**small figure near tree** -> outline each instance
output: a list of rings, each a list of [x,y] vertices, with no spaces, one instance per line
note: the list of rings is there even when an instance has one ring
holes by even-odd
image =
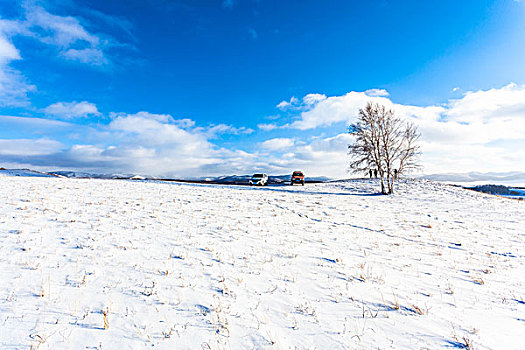
[[[379,173],[381,186],[381,194],[392,194],[394,190],[394,180],[412,170],[419,168],[420,147],[417,143],[420,136],[416,126],[412,123],[396,117],[393,110],[377,103],[369,102],[364,108],[359,110],[359,114],[356,123],[350,126],[349,133],[355,137],[355,142],[348,146],[351,157],[350,169],[357,174],[373,168]]]
[[[371,169],[369,169],[369,174],[371,180],[372,178],[373,170]]]

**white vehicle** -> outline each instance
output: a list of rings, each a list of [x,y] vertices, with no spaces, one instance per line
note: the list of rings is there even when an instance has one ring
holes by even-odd
[[[268,183],[268,175],[266,174],[254,174],[250,180],[250,182],[249,180],[250,185],[255,185],[266,186]]]

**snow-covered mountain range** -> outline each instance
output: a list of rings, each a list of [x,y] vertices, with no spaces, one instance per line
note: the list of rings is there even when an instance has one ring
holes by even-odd
[[[70,178],[81,178],[86,179],[90,178],[99,179],[123,179],[146,180],[172,180],[207,183],[222,184],[247,184],[252,175],[232,175],[213,177],[204,177],[187,179],[183,178],[169,178],[138,174],[120,173],[108,173],[104,174],[74,171],[58,171],[42,172],[29,169],[0,169],[0,175],[9,176],[54,176]],[[289,182],[291,174],[285,175],[269,175],[269,184],[277,184]],[[323,182],[331,180],[327,177],[320,176],[316,177],[306,177],[306,182]]]
[[[0,176],[54,176],[72,178],[122,179],[149,180],[172,180],[196,182],[220,184],[248,184],[251,175],[247,174],[243,175],[231,175],[211,177],[187,178],[170,178],[153,176],[145,174],[115,173],[108,173],[104,174],[74,171],[55,171],[45,172],[28,169],[4,169],[0,168]],[[417,178],[436,181],[451,184],[456,184],[465,187],[470,187],[478,185],[490,184],[503,185],[511,187],[525,187],[525,172],[516,172],[495,172],[483,173],[479,172],[459,173],[448,173],[432,174],[417,176]],[[283,175],[269,175],[269,184],[278,184],[285,183],[290,181],[290,174]],[[306,176],[306,181],[312,183],[333,181],[332,178],[321,176],[312,177]]]
[[[471,186],[483,184],[499,184],[514,187],[525,187],[525,172],[491,172],[487,173],[473,172],[467,173],[448,173],[424,175],[420,178],[442,182],[456,184],[466,186]]]

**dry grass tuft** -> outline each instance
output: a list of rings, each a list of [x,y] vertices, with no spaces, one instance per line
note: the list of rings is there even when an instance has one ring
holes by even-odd
[[[400,306],[397,298],[395,294],[393,294],[394,296],[394,304],[393,306],[394,310],[399,310],[400,308]]]
[[[413,310],[419,314],[419,315],[423,315],[424,314],[423,310],[421,310],[418,306],[414,305],[412,305]]]
[[[104,330],[109,329],[109,323],[107,317],[108,312],[106,310],[102,310],[103,320],[103,328],[106,329]]]
[[[479,285],[484,285],[484,280],[481,278],[475,278],[474,277],[473,282]]]

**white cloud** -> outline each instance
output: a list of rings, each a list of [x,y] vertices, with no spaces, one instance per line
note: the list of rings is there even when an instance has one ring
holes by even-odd
[[[70,156],[74,159],[81,160],[82,162],[101,161],[102,159],[102,155],[105,149],[103,147],[99,147],[92,145],[74,145],[68,152]]]
[[[96,66],[101,66],[109,63],[101,50],[96,48],[86,48],[81,50],[73,49],[69,49],[60,53],[61,56],[67,59]]]
[[[275,137],[253,145],[253,152],[219,146],[220,135],[251,133],[252,129],[223,124],[199,126],[191,119],[174,119],[171,115],[140,112],[135,114],[111,113],[108,125],[87,127],[83,126],[75,146],[64,152],[62,146],[49,140],[41,142],[42,147],[25,139],[1,145],[9,145],[2,159],[13,162],[14,154],[25,154],[23,161],[30,164],[30,155],[35,157],[32,164],[62,164],[84,170],[115,171],[178,177],[207,176],[248,173],[262,171],[274,174],[285,174],[297,169],[305,171],[308,176],[324,175],[334,177],[349,176],[346,172],[348,164],[347,146],[352,142],[352,137],[346,132],[346,123],[354,121],[358,110],[371,100],[381,102],[394,109],[398,115],[417,124],[422,134],[421,143],[423,152],[422,161],[425,172],[508,171],[512,170],[525,171],[525,104],[525,86],[511,84],[502,88],[467,93],[460,99],[451,100],[443,105],[426,107],[396,104],[386,97],[370,97],[364,92],[351,92],[342,96],[325,97],[313,93],[306,99],[292,100],[299,119],[287,126],[286,137]],[[45,108],[57,115],[81,117],[90,114],[98,113],[97,106],[84,102],[58,103]],[[3,122],[19,125],[34,123],[43,124],[37,118],[0,117],[0,128]],[[259,130],[274,130],[276,124],[259,124]],[[65,124],[48,126],[62,130],[73,123],[56,122]]]
[[[19,51],[9,39],[9,36],[22,31],[22,29],[18,22],[4,20],[0,20],[0,106],[23,106],[29,104],[27,94],[31,91],[35,90],[35,87],[27,83],[26,80],[20,72],[10,67],[10,63],[15,60],[20,60],[21,56]]]
[[[78,42],[84,42],[92,46],[97,46],[100,42],[99,38],[89,33],[80,23],[75,17],[66,17],[54,15],[46,11],[43,7],[31,4],[25,4],[27,25],[31,28],[34,28],[33,34],[43,42],[65,48],[69,47]]]
[[[3,64],[8,63],[13,60],[16,60],[21,59],[20,53],[19,52],[16,48],[5,36],[1,35],[0,36],[0,64]]]
[[[304,111],[300,114],[300,119],[292,123],[290,127],[302,130],[313,129],[318,127],[329,126],[335,123],[348,121],[354,119],[357,114],[357,111],[365,105],[367,101],[374,100],[379,102],[391,104],[388,99],[381,97],[370,97],[364,92],[349,92],[347,95],[330,97],[321,100],[311,108]]]
[[[276,107],[282,110],[285,110],[294,106],[298,104],[299,100],[297,98],[293,97],[291,97],[290,101],[281,101]]]
[[[105,48],[116,40],[112,39],[103,40],[98,36],[91,33],[74,17],[54,15],[48,12],[41,6],[37,5],[33,2],[25,2],[23,5],[25,17],[19,20],[10,20],[0,19],[0,106],[29,106],[28,92],[36,90],[35,86],[29,84],[24,76],[10,65],[12,61],[22,59],[22,56],[11,40],[15,36],[20,35],[34,38],[45,44],[56,46],[58,50],[58,56],[68,60],[74,61],[94,66],[102,66],[110,63],[104,52]]]
[[[28,83],[24,76],[16,70],[4,64],[0,64],[0,107],[17,107],[29,105],[28,93],[32,91],[36,90],[35,86]]]
[[[185,176],[218,175],[230,167],[234,170],[236,166],[242,167],[247,165],[246,159],[250,157],[248,153],[222,149],[209,141],[215,134],[227,132],[248,132],[247,128],[237,128],[222,124],[209,127],[196,127],[194,121],[187,119],[176,120],[169,115],[144,112],[133,114],[111,114],[112,120],[106,128],[100,131],[100,139],[101,145],[92,144],[76,145],[66,155],[80,166],[89,167],[103,167],[107,169],[146,174],[165,176]]]
[[[70,103],[62,102],[55,103],[45,108],[44,112],[46,115],[62,119],[69,119],[82,118],[90,116],[97,116],[101,115],[96,106],[93,104],[86,101],[78,102],[68,102]]]
[[[338,178],[347,177],[348,160],[347,149],[348,145],[351,141],[351,136],[345,132],[337,135],[329,137],[318,137],[306,142],[283,138],[272,139],[265,141],[271,151],[252,155],[255,159],[251,160],[248,165],[254,166],[258,164],[261,171],[266,171],[273,174],[288,174],[295,170],[303,170],[307,176],[328,176]],[[260,145],[263,146],[264,142]]]
[[[316,104],[321,101],[325,100],[327,98],[325,94],[311,93],[313,94],[308,94],[302,98],[303,102],[303,103],[308,106],[311,106]]]
[[[20,55],[18,51],[7,38],[10,38],[16,35],[21,35],[34,38],[43,43],[54,46],[58,49],[58,55],[65,59],[96,66],[107,65],[109,60],[103,51],[112,44],[118,43],[113,38],[102,39],[98,36],[89,32],[80,22],[77,18],[69,16],[60,16],[52,14],[47,11],[41,6],[33,2],[27,2],[23,4],[25,18],[17,21],[5,20],[0,20],[0,63],[7,58],[10,60],[16,59],[20,59]]]
[[[49,139],[33,140],[5,140],[0,143],[0,159],[3,164],[20,164],[41,169],[45,165],[57,168],[97,172],[118,172],[135,173],[174,177],[211,176],[238,171],[250,172],[255,168],[264,168],[265,161],[250,153],[240,150],[222,148],[211,142],[219,133],[248,133],[252,130],[244,127],[235,127],[222,124],[205,127],[196,126],[194,121],[189,119],[174,119],[171,115],[141,112],[134,114],[114,113],[110,114],[110,122],[106,125],[78,125],[57,121],[48,121],[43,123],[38,118],[0,117],[0,127],[5,124],[9,128],[20,126],[32,126],[32,130],[42,130],[52,128],[60,138],[64,136],[64,131],[69,132],[69,140],[75,143],[69,148]],[[53,112],[66,113],[83,104],[53,104]],[[79,108],[77,116],[82,115],[87,110]]]
[[[103,52],[103,46],[107,43],[97,36],[88,32],[77,18],[66,16],[53,15],[40,6],[31,4],[26,4],[26,25],[31,32],[31,35],[44,43],[55,46],[60,49],[59,56],[66,59],[97,66],[104,65],[109,63]]]
[[[525,85],[519,86],[515,84],[510,84],[500,89],[492,89],[484,91],[467,92],[463,98],[456,100],[452,100],[449,104],[446,114],[449,120],[460,122],[481,122],[485,123],[497,119],[521,118],[522,122],[524,117],[525,109]]]
[[[63,145],[59,141],[52,140],[45,138],[39,139],[0,139],[0,155],[21,156],[29,156],[46,155],[53,154],[57,152],[63,148]]]
[[[270,131],[275,129],[279,127],[275,124],[273,123],[265,124],[267,123],[262,123],[257,125],[258,128],[264,131]]]
[[[345,95],[329,97],[319,102],[312,108],[300,113],[300,118],[287,127],[303,130],[339,125],[344,131],[345,125],[355,121],[359,110],[369,101],[380,102],[395,110],[398,115],[413,121],[419,128],[422,135],[423,153],[423,164],[425,172],[456,171],[525,170],[524,162],[517,162],[514,156],[521,148],[512,145],[525,140],[525,85],[510,84],[501,88],[468,92],[460,99],[450,100],[446,105],[424,107],[396,104],[384,97],[371,97],[362,92],[351,92]],[[504,140],[509,144],[503,147],[494,145]]]
[[[109,146],[104,152],[105,155],[115,157],[123,157],[135,159],[153,159],[156,157],[157,153],[155,148],[149,148],[141,146],[135,147],[121,147]]]
[[[289,138],[275,138],[264,141],[260,144],[262,148],[269,150],[280,150],[287,149],[293,146],[294,144],[294,140]]]
[[[202,130],[204,132],[210,137],[215,137],[221,134],[232,134],[236,135],[243,134],[250,134],[254,132],[254,130],[250,128],[242,127],[235,127],[231,125],[221,124],[216,125],[211,125],[206,127],[198,128],[198,130]]]
[[[387,90],[383,89],[379,89],[375,88],[376,89],[370,89],[365,91],[365,95],[366,94],[371,97],[385,97],[389,96],[389,94]]]
[[[318,103],[326,99],[326,95],[317,93],[312,93],[306,95],[300,100],[295,97],[291,97],[290,101],[281,101],[276,107],[281,110],[285,111],[286,110],[304,110],[309,109],[313,107]]]
[[[0,115],[0,126],[4,125],[7,126],[14,126],[18,129],[26,127],[35,130],[44,130],[54,128],[62,128],[72,126],[72,124],[65,122],[56,120],[52,120],[41,118],[26,117],[12,116],[6,116]]]

